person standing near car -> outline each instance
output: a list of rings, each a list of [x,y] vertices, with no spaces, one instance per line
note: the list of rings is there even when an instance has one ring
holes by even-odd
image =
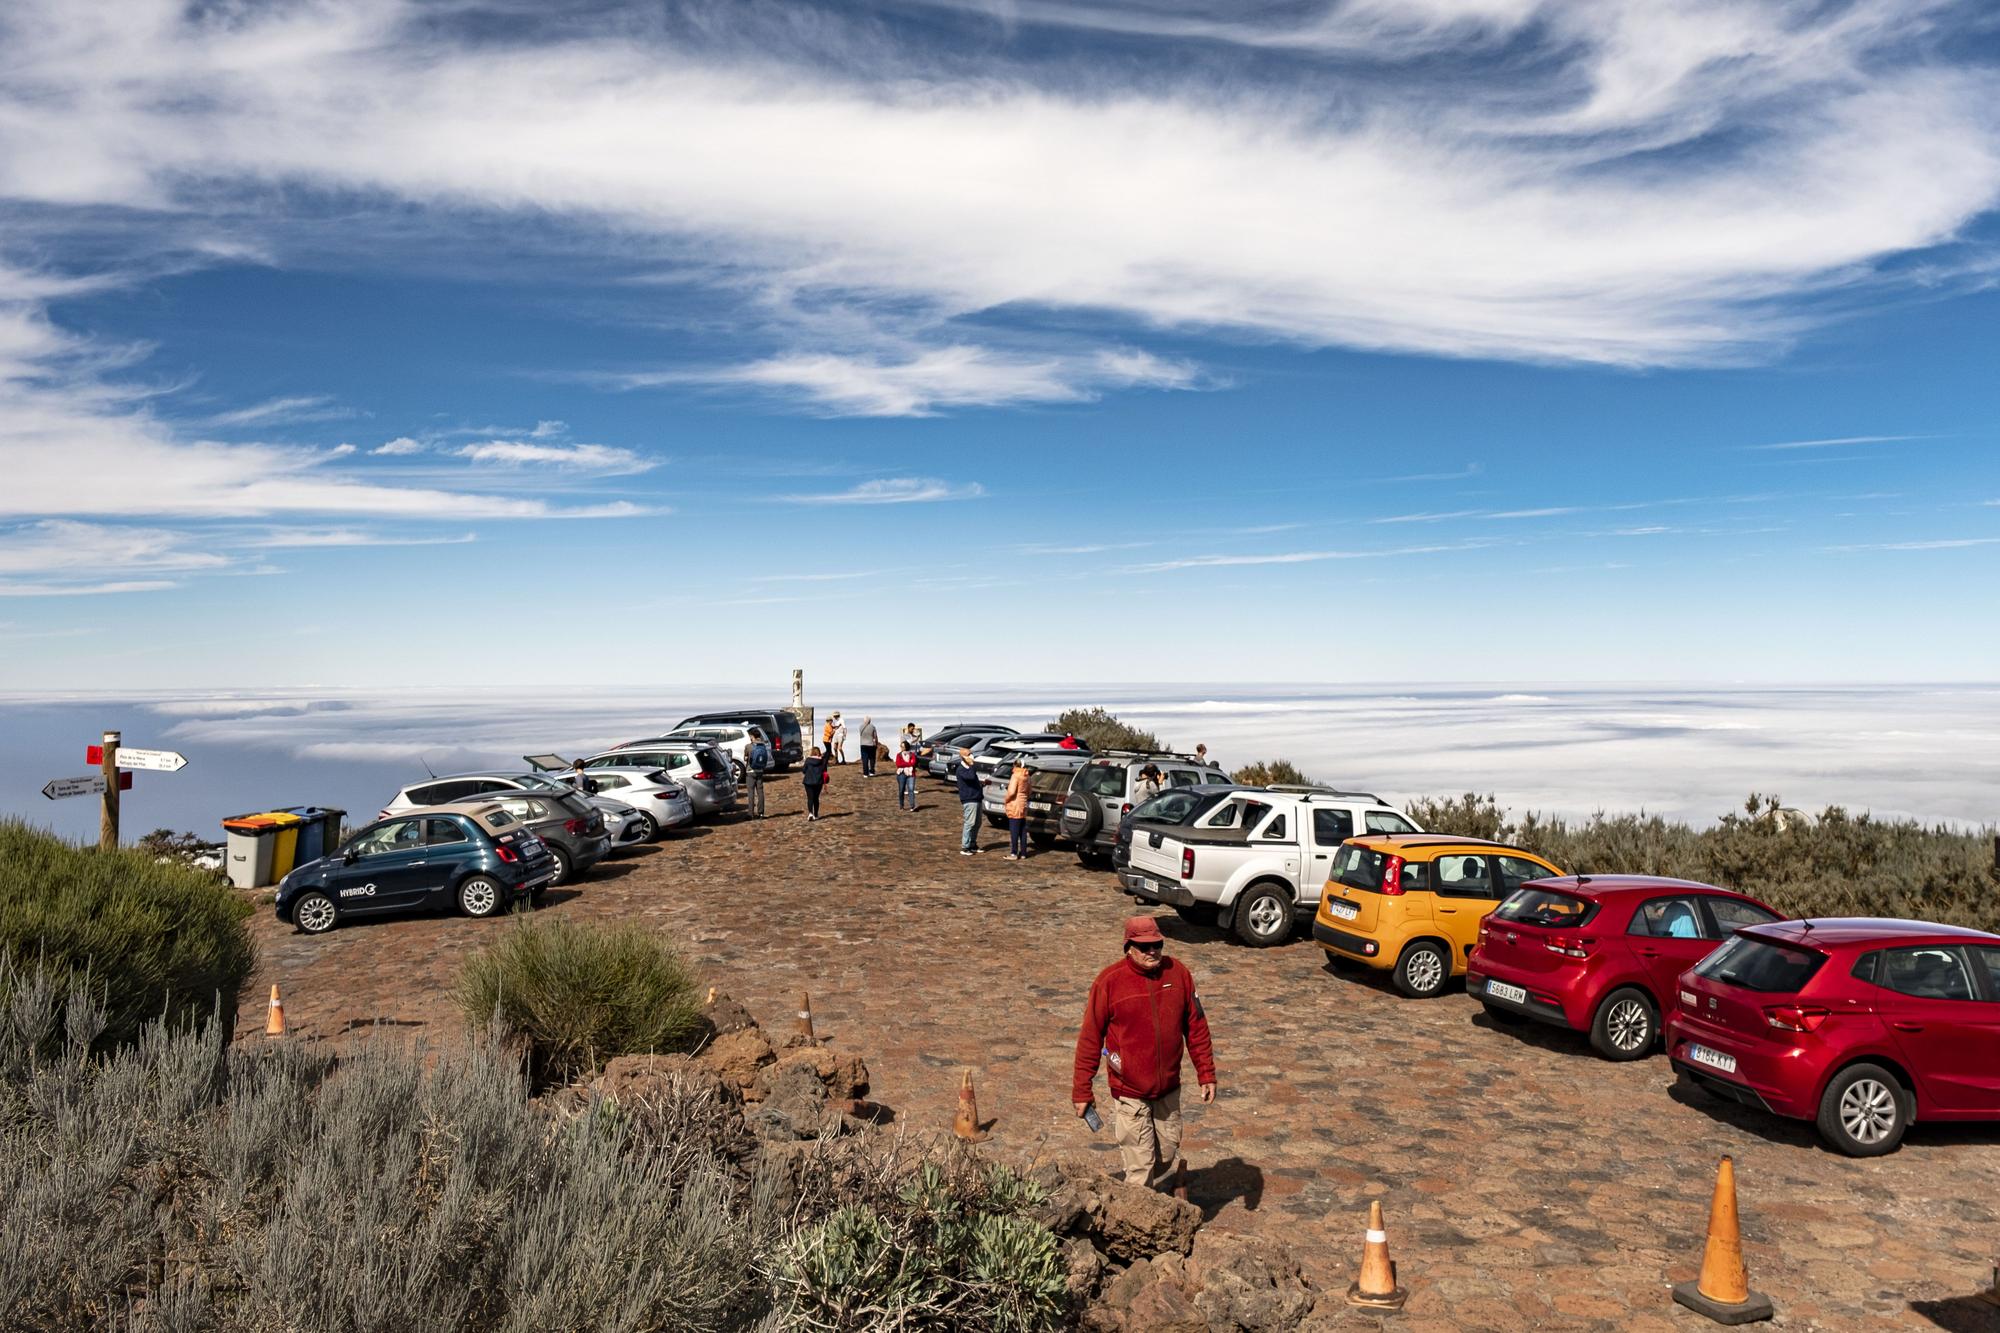
[[[809,822],[816,822],[819,816],[821,794],[830,777],[826,760],[820,747],[814,747],[801,767]]]
[[[765,815],[764,773],[771,767],[772,758],[771,748],[759,728],[751,727],[748,734],[750,741],[745,760],[745,805],[750,818],[762,819]]]
[[[847,726],[837,710],[832,716],[833,728],[830,756],[833,763],[843,765],[847,763],[845,744],[847,736]]]
[[[1025,755],[1017,755],[1011,771],[1004,798],[1004,811],[1008,821],[1009,833],[1009,860],[1026,860],[1028,846],[1026,828],[1031,781]]]
[[[981,811],[982,784],[978,773],[973,764],[971,748],[961,747],[953,774],[957,792],[962,808],[961,856],[970,856],[977,853],[976,834]]]
[[[916,792],[916,769],[917,753],[914,744],[906,738],[902,742],[894,760],[898,792],[897,796],[899,809],[906,808],[913,812],[917,809]]]
[[[867,778],[875,776],[878,757],[878,734],[870,716],[864,716],[858,732],[860,748],[860,757],[863,777]]]
[[[1091,985],[1074,1055],[1072,1102],[1076,1116],[1085,1117],[1094,1104],[1093,1082],[1100,1060],[1106,1065],[1125,1182],[1165,1190],[1174,1186],[1181,1138],[1180,1089],[1183,1048],[1195,1066],[1202,1102],[1213,1102],[1217,1083],[1210,1032],[1192,975],[1184,964],[1164,954],[1164,938],[1154,917],[1141,915],[1126,919],[1123,957],[1100,972]]]
[[[1162,774],[1157,766],[1149,761],[1141,770],[1134,788],[1133,801],[1135,805],[1160,794],[1163,788]]]

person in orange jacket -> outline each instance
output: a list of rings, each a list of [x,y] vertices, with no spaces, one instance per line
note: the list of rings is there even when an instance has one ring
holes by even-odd
[[[1025,754],[1016,757],[1005,792],[1003,806],[1009,824],[1010,850],[1007,859],[1021,860],[1027,857],[1026,821],[1030,792],[1030,777]]]
[[[1160,1190],[1172,1187],[1182,1134],[1180,1090],[1183,1049],[1194,1064],[1203,1103],[1213,1102],[1217,1083],[1210,1031],[1191,973],[1183,963],[1164,955],[1164,938],[1154,917],[1141,915],[1126,919],[1123,958],[1101,971],[1092,983],[1074,1057],[1072,1100],[1076,1115],[1084,1118],[1093,1106],[1093,1082],[1100,1060],[1105,1062],[1125,1180]]]

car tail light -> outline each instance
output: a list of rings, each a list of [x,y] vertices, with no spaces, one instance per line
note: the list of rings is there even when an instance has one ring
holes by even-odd
[[[505,863],[516,863],[519,859],[515,852],[508,846],[496,843],[494,849],[499,859]]]
[[[1490,938],[1490,928],[1488,924],[1482,920],[1478,932],[1478,941],[1481,946],[1487,944]]]
[[[377,819],[385,819],[389,817],[391,812],[387,809],[382,809],[378,814]]]
[[[1811,1006],[1786,1005],[1765,1008],[1765,1012],[1768,1025],[1778,1029],[1808,1033],[1816,1031],[1831,1014],[1827,1009]]]
[[[1591,937],[1570,937],[1557,935],[1549,938],[1545,943],[1545,948],[1551,952],[1574,958],[1585,958],[1589,956],[1590,948],[1597,942]]]
[[[1195,863],[1195,856],[1192,848],[1183,847],[1181,878],[1186,879],[1191,879],[1194,873]]]
[[[1403,858],[1393,855],[1388,857],[1384,869],[1380,892],[1385,895],[1394,896],[1402,895],[1405,891],[1401,877],[1405,862]]]
[[[578,836],[583,835],[586,831],[588,821],[582,818],[573,817],[565,821],[564,827],[567,833]]]

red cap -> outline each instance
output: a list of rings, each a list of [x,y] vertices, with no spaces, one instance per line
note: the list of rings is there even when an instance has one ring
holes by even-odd
[[[1135,915],[1126,919],[1124,939],[1128,943],[1142,943],[1163,941],[1164,937],[1161,932],[1156,918],[1149,915]]]

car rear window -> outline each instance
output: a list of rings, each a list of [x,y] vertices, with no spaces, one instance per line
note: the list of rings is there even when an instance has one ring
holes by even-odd
[[[1331,875],[1333,880],[1349,887],[1374,892],[1381,892],[1390,855],[1358,846],[1348,845],[1341,848],[1334,859]],[[1421,892],[1429,889],[1429,866],[1420,862],[1405,862],[1400,873],[1400,883],[1403,890]]]
[[[1576,895],[1549,889],[1524,889],[1513,893],[1494,910],[1493,919],[1530,926],[1553,928],[1572,928],[1584,926],[1596,915],[1599,904]]]
[[[1085,767],[1078,773],[1072,790],[1093,797],[1113,799],[1122,799],[1125,791],[1125,770],[1122,765],[1094,764]]]
[[[1825,955],[1807,949],[1778,944],[1754,936],[1738,934],[1706,957],[1694,970],[1697,976],[1750,990],[1768,993],[1795,993],[1809,981],[1825,961]]]

